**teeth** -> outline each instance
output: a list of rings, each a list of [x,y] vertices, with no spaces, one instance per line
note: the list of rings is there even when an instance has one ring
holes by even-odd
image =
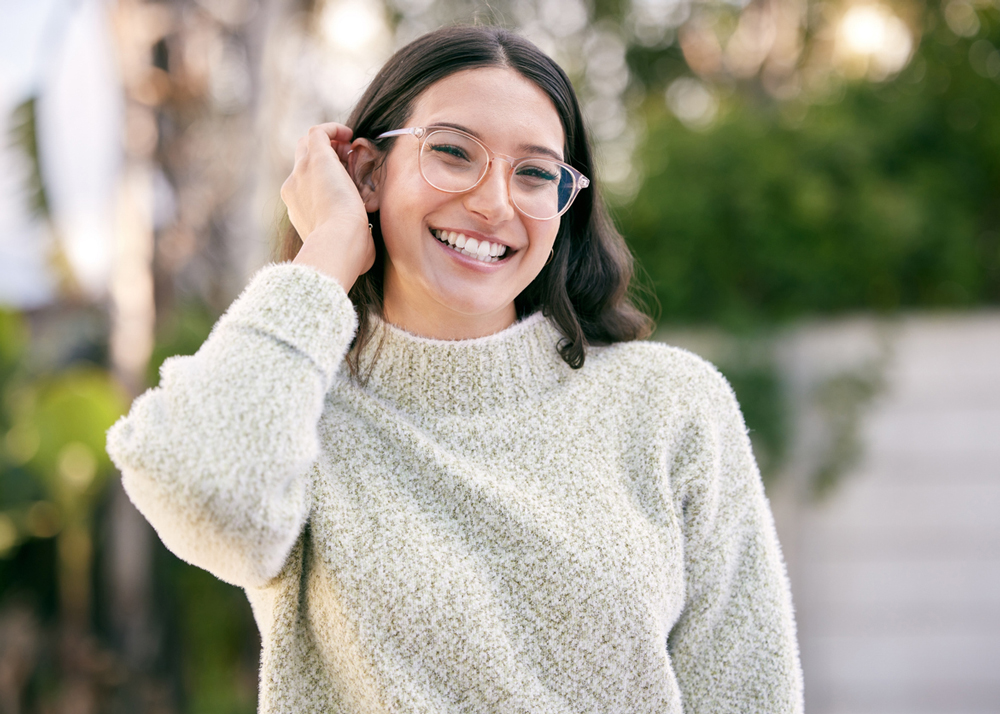
[[[449,231],[436,231],[435,236],[438,240],[449,245],[464,255],[474,258],[482,262],[490,263],[499,261],[505,254],[507,247],[502,244],[489,242],[467,237],[460,233]]]

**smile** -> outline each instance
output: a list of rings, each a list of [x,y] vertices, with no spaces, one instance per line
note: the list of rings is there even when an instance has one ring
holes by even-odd
[[[432,234],[441,243],[447,245],[457,252],[485,263],[497,262],[503,258],[507,250],[507,245],[485,241],[480,241],[474,238],[467,238],[464,234],[456,232],[431,229]]]

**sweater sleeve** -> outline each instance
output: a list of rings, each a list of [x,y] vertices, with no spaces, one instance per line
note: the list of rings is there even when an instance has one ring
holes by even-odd
[[[339,283],[310,268],[287,263],[263,268],[215,326],[211,334],[195,355],[168,359],[161,368],[161,384],[136,399],[129,413],[108,430],[107,449],[122,474],[124,489],[167,546],[182,559],[206,569],[227,582],[244,587],[259,587],[278,574],[300,532],[310,509],[310,472],[318,452],[317,428],[325,396],[357,327],[354,309]]]
[[[706,408],[690,425],[687,455],[678,465],[680,503],[685,539],[686,602],[683,612],[669,635],[668,648],[681,691],[685,714],[789,714],[802,712],[802,679],[789,588],[773,522],[739,408],[729,384],[714,370]]]

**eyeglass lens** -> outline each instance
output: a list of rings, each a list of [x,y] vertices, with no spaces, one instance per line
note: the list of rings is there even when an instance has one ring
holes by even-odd
[[[425,179],[434,187],[447,192],[462,192],[472,189],[486,173],[490,157],[483,146],[468,136],[449,131],[438,130],[430,133],[424,140],[420,154],[420,167]],[[577,191],[575,178],[567,168],[558,163],[540,158],[528,158],[515,161],[509,182],[511,200],[523,214],[536,219],[549,219],[561,214],[573,199]]]

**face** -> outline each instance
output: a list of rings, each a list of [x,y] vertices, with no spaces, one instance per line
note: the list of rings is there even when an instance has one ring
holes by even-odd
[[[514,300],[541,271],[549,257],[559,228],[560,218],[543,221],[526,217],[512,204],[508,191],[509,162],[495,159],[483,181],[468,193],[452,194],[437,190],[424,180],[419,169],[419,140],[409,134],[397,138],[380,168],[374,172],[368,210],[378,207],[387,255],[384,280],[384,306],[387,320],[415,334],[444,339],[459,339],[492,334],[512,324],[516,319]],[[482,68],[458,72],[430,86],[416,99],[407,127],[449,124],[475,136],[495,153],[517,158],[550,152],[563,161],[564,131],[553,103],[540,88],[514,71],[502,68]],[[454,234],[497,245],[503,252],[496,262],[483,262],[452,247],[448,239],[461,243]]]

